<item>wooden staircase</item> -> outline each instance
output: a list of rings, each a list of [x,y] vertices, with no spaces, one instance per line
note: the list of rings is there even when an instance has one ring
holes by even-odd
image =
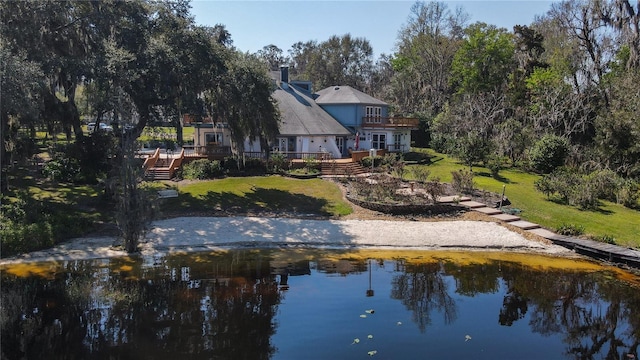
[[[157,180],[170,180],[174,175],[177,169],[179,169],[184,159],[184,148],[177,158],[166,159],[160,158],[158,148],[155,153],[146,160],[143,166],[144,167],[145,179],[150,181]]]
[[[145,180],[170,180],[172,176],[170,169],[170,163],[169,159],[158,159],[154,165],[145,171]]]
[[[325,175],[334,176],[355,176],[363,174],[370,172],[363,167],[357,162],[347,162],[327,161],[323,161],[321,165],[321,173],[324,177]]]

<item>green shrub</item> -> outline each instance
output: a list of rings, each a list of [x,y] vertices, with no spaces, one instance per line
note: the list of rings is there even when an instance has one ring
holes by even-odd
[[[591,237],[592,240],[609,244],[615,245],[616,243],[615,239],[613,236],[604,234],[606,235],[604,235]]]
[[[542,192],[549,198],[555,197],[559,201],[566,204],[570,203],[571,199],[575,198],[575,193],[583,190],[578,190],[577,187],[583,181],[581,176],[575,169],[564,167],[559,167],[552,172],[535,181],[534,185],[537,190]]]
[[[403,155],[390,153],[384,156],[382,160],[382,164],[387,170],[389,172],[395,176],[402,180],[406,171],[405,163],[402,156]]]
[[[570,236],[579,236],[583,234],[584,232],[584,226],[580,225],[570,224],[561,224],[556,230],[557,233],[561,235]]]
[[[284,153],[279,152],[275,152],[270,155],[269,162],[269,168],[272,173],[281,173],[289,169],[289,161]],[[307,161],[305,159],[305,164]]]
[[[617,203],[629,208],[638,208],[638,200],[640,197],[639,184],[632,180],[624,180],[618,189],[616,193],[616,201]]]
[[[52,159],[46,162],[43,167],[42,172],[45,177],[53,181],[66,182],[79,182],[82,172],[79,161],[77,159],[68,157],[63,153],[54,153]]]
[[[29,137],[23,136],[19,136],[16,143],[15,149],[13,151],[14,156],[15,154],[15,159],[19,161],[29,159],[38,152],[38,147],[35,140]]]
[[[225,157],[222,163],[222,167],[225,172],[232,171],[238,171],[238,162],[236,158],[234,157]]]
[[[425,183],[429,177],[431,172],[428,167],[424,166],[416,166],[411,169],[411,171],[416,180],[422,183]]]
[[[549,134],[542,137],[539,141],[535,143],[529,154],[529,158],[530,164],[534,170],[544,174],[548,174],[558,167],[563,166],[566,159],[569,153],[569,143],[567,139],[559,136]]]
[[[0,207],[0,252],[6,256],[38,250],[49,247],[62,240],[82,235],[91,225],[90,220],[76,216],[76,214],[63,211],[57,211],[51,208],[50,204],[35,199],[25,191],[17,192],[15,201],[3,201]]]
[[[577,207],[584,210],[590,210],[597,209],[599,205],[598,196],[597,190],[593,184],[587,180],[583,182],[579,183],[572,187],[569,196],[568,200],[569,204]]]
[[[623,179],[610,170],[598,170],[585,175],[573,168],[559,167],[549,174],[547,174],[534,182],[534,185],[537,190],[543,193],[549,198],[554,198],[559,202],[575,206],[584,209],[595,209],[600,206],[599,199],[613,201],[631,208],[637,207],[637,201],[640,194],[638,191],[638,185],[635,181]]]
[[[43,221],[27,224],[10,221],[5,221],[0,227],[0,250],[3,256],[8,256],[37,250],[49,247],[55,245],[54,233],[51,225],[48,221]]]
[[[219,161],[215,160],[201,159],[197,159],[199,160],[192,161],[186,164],[182,167],[182,175],[184,179],[198,180],[211,179],[217,177],[222,176],[224,173]]]
[[[590,173],[587,177],[587,181],[594,191],[597,198],[616,202],[616,194],[624,181],[621,177],[614,172],[608,169],[603,170],[597,170]]]
[[[372,166],[372,161],[373,163],[373,167],[378,167],[382,164],[383,158],[382,156],[378,156],[372,157],[368,156],[361,159],[360,163],[361,165],[366,168],[371,168]]]
[[[112,170],[112,160],[117,152],[117,146],[116,141],[110,133],[104,132],[94,132],[91,136],[85,137],[71,144],[56,144],[50,147],[51,160],[45,163],[42,174],[53,181],[94,184],[97,183],[99,179],[105,177],[108,172]]]
[[[474,176],[473,172],[466,170],[460,170],[451,172],[452,176],[452,186],[456,192],[461,193],[470,193],[474,191],[475,185],[473,180]]]
[[[267,163],[265,160],[257,158],[246,158],[243,165],[245,171],[256,174],[266,174],[268,169],[267,168]]]
[[[499,176],[499,172],[503,169],[504,169],[508,159],[505,157],[500,156],[496,155],[489,155],[487,158],[486,163],[486,167],[490,170],[492,177],[496,178]]]
[[[314,157],[308,157],[304,160],[305,164],[305,169],[310,173],[315,172],[320,170],[320,165],[321,163]]]

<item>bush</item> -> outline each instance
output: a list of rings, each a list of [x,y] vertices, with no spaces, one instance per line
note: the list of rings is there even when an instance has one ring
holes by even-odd
[[[310,173],[319,172],[321,164],[315,157],[308,157],[304,160],[305,164],[305,169]]]
[[[591,237],[592,240],[609,244],[615,245],[616,243],[615,239],[613,236],[604,234],[606,235]]]
[[[117,146],[116,141],[110,133],[104,132],[94,132],[91,136],[85,137],[81,140],[67,145],[63,145],[57,144],[50,147],[51,160],[46,163],[43,168],[43,175],[54,181],[95,184],[101,178],[105,177],[108,172],[112,170],[112,160],[117,152]]]
[[[426,183],[425,184],[425,191],[429,196],[433,204],[436,204],[445,193],[445,189],[444,184],[441,183],[439,178],[434,178]]]
[[[616,202],[616,193],[624,181],[621,177],[611,170],[606,169],[604,170],[598,170],[591,173],[587,176],[587,180],[591,185],[596,194],[594,195],[598,198]]]
[[[624,180],[620,185],[616,192],[616,201],[617,203],[629,208],[638,208],[638,200],[640,197],[639,184],[632,180]]]
[[[238,166],[238,162],[236,158],[232,157],[225,157],[222,163],[222,167],[225,172],[233,171],[237,171],[239,170]]]
[[[596,209],[599,205],[599,199],[614,201],[625,206],[632,208],[637,207],[637,201],[640,196],[638,192],[638,185],[635,181],[623,179],[610,170],[599,170],[585,175],[579,173],[576,169],[561,167],[535,181],[534,185],[537,190],[543,193],[549,198],[555,197],[557,201],[584,209]]]
[[[80,164],[77,159],[68,157],[63,153],[54,153],[52,159],[46,162],[43,167],[42,172],[45,177],[53,181],[66,182],[73,182],[75,183],[80,182],[82,172]]]
[[[371,168],[373,162],[373,167],[378,167],[382,164],[383,158],[382,156],[376,156],[373,158],[369,156],[363,158],[360,162],[363,167],[367,168]]]
[[[556,230],[557,233],[561,235],[570,236],[579,236],[583,234],[584,232],[584,226],[580,225],[570,224],[561,224]]]
[[[14,222],[9,220],[0,225],[0,250],[3,256],[8,256],[37,250],[52,246],[55,243],[51,224],[44,221],[28,224]]]
[[[508,159],[505,157],[500,156],[496,155],[491,155],[487,157],[486,166],[490,171],[492,176],[492,177],[496,178],[499,176],[499,172],[503,169],[504,169],[506,163]]]
[[[401,155],[397,154],[390,153],[385,155],[382,161],[383,165],[387,168],[390,173],[402,180],[406,171],[405,163]]]
[[[244,160],[244,170],[252,173],[259,174],[266,174],[267,172],[267,162],[262,159],[256,158],[248,158]]]
[[[280,173],[284,172],[289,169],[289,161],[283,153],[279,152],[275,152],[270,155],[269,162],[269,168],[272,173]]]
[[[182,175],[184,179],[198,180],[211,179],[217,177],[222,176],[224,173],[219,161],[215,160],[199,159],[198,160],[192,161],[186,164],[182,168]]]
[[[597,189],[594,186],[594,184],[588,181],[586,181],[575,185],[571,189],[568,200],[569,200],[569,204],[577,207],[584,210],[590,210],[597,209],[599,205]]]
[[[0,207],[0,252],[5,256],[28,252],[50,247],[61,240],[79,236],[92,225],[89,220],[64,211],[56,211],[47,203],[35,199],[25,191],[17,192],[15,201],[3,201]]]
[[[564,167],[560,167],[553,171],[552,173],[545,175],[534,183],[535,188],[539,191],[543,192],[548,198],[555,197],[562,203],[568,204],[578,190],[576,188],[582,181],[581,175],[574,169]]]
[[[431,172],[430,171],[427,166],[416,166],[411,169],[411,170],[416,180],[422,183],[425,183],[429,177]]]
[[[38,152],[38,147],[35,140],[29,137],[21,136],[18,137],[15,149],[13,152],[15,155],[17,161],[25,160],[30,158]]]
[[[535,171],[545,174],[548,174],[558,167],[563,166],[566,159],[569,153],[569,143],[565,138],[550,134],[542,137],[539,141],[535,143],[529,154],[529,158],[530,164]]]
[[[451,172],[452,176],[452,186],[456,192],[461,193],[470,193],[474,191],[475,186],[473,178],[474,176],[473,172],[466,170],[460,170]]]

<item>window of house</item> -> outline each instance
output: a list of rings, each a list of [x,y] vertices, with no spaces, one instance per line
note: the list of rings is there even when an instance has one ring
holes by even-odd
[[[278,145],[277,149],[274,149],[274,150],[283,152],[287,152],[288,150],[288,148],[289,142],[287,138],[279,138],[277,139]]]
[[[386,149],[386,134],[382,133],[373,133],[372,136],[372,148],[379,149]]]
[[[344,153],[344,140],[346,140],[342,137],[336,137],[336,144],[340,152],[340,153]]]
[[[381,121],[382,109],[381,107],[371,106],[366,106],[365,108],[365,112],[366,122],[371,123],[380,123]]]
[[[212,132],[208,132],[210,133],[205,133],[205,143],[209,144],[210,143],[217,143],[221,145],[223,142],[223,135],[222,133]]]
[[[393,136],[394,151],[398,151],[401,149],[402,141],[401,143],[402,134],[398,133],[394,133]]]

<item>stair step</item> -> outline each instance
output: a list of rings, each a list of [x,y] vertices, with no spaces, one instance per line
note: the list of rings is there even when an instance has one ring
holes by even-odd
[[[352,162],[348,163],[341,163],[323,162],[321,165],[321,170],[323,175],[357,175],[369,172],[362,167],[359,163]]]
[[[171,180],[171,176],[170,169],[167,167],[155,166],[146,171],[145,176],[146,179],[151,180]],[[160,164],[155,164],[158,165]]]

